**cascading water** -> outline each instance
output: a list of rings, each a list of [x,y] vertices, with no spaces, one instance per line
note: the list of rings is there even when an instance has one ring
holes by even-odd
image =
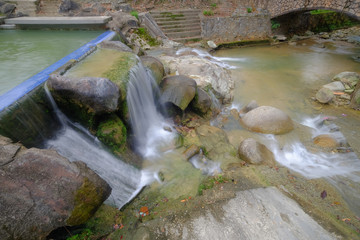
[[[154,176],[152,172],[141,171],[130,165],[125,163],[107,151],[105,147],[93,136],[84,128],[71,122],[57,107],[48,90],[46,90],[61,124],[62,128],[58,133],[55,138],[51,139],[46,142],[46,148],[56,149],[58,153],[72,161],[80,161],[84,162],[94,171],[106,181],[112,187],[112,192],[107,202],[120,208],[128,202],[146,185],[154,180]]]
[[[131,71],[130,76],[130,80],[128,84],[127,99],[132,128],[134,135],[137,149],[144,157],[149,158],[156,157],[159,153],[159,149],[160,147],[169,145],[169,139],[173,138],[173,134],[165,129],[170,127],[170,125],[166,123],[164,118],[157,109],[155,101],[155,94],[158,94],[158,87],[150,71],[144,68],[140,61]]]

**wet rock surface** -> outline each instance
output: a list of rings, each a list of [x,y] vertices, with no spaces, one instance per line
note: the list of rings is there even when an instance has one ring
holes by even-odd
[[[291,119],[282,111],[276,108],[269,106],[262,106],[256,108],[245,114],[245,116],[241,119],[241,123],[247,128],[252,131],[257,132],[269,134],[284,134],[289,132],[293,130],[293,123]]]
[[[251,164],[259,164],[264,163],[271,164],[275,164],[275,159],[273,153],[264,145],[251,138],[250,138],[243,140],[239,146],[238,150],[239,158]]]
[[[42,150],[34,148],[28,149],[23,148],[20,152],[13,150],[19,148],[19,144],[14,144],[14,149],[2,148],[13,144],[5,139],[6,142],[2,141],[0,143],[1,156],[11,156],[12,161],[8,161],[0,167],[0,178],[2,185],[0,196],[0,239],[45,239],[48,234],[53,230],[63,226],[72,226],[81,224],[87,221],[110,194],[111,190],[110,186],[83,163],[79,162],[71,163],[55,151],[51,150]]]
[[[157,58],[150,56],[141,56],[140,58],[144,66],[150,69],[154,77],[157,84],[160,84],[165,74],[165,72],[163,64]]]

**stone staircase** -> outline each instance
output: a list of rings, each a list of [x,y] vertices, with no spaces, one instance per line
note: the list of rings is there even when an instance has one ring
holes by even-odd
[[[40,0],[38,15],[39,16],[61,16],[63,15],[59,13],[59,7],[61,3],[61,0]]]
[[[171,10],[167,11],[151,11],[150,13],[164,33],[171,40],[179,42],[183,42],[198,41],[202,39],[201,34],[201,23],[199,13],[200,15],[200,10]]]
[[[20,12],[26,15],[31,16],[31,17],[36,16],[36,13],[38,9],[38,4],[39,0],[16,0],[11,3],[17,4],[16,5],[16,13],[20,13]]]

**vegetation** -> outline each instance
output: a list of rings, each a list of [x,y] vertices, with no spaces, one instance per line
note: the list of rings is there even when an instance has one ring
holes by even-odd
[[[248,7],[247,10],[248,13],[252,13],[252,8]]]
[[[219,175],[212,177],[211,177],[207,179],[202,183],[199,185],[198,190],[198,195],[203,195],[203,191],[208,189],[212,189],[213,188],[215,184],[224,183],[228,181],[223,175],[219,174]]]
[[[152,37],[150,35],[145,28],[139,28],[134,32],[139,35],[139,37],[143,39],[151,46],[156,46],[160,44],[159,41]]]
[[[212,7],[210,8],[214,9],[218,6],[217,5],[216,3],[213,3],[209,5]]]
[[[333,11],[325,10],[313,10],[315,11],[311,11],[312,17],[316,18],[313,20],[316,24],[311,29],[311,31],[318,32],[326,32],[353,26],[357,24],[356,22],[346,15],[342,13],[338,13]]]
[[[330,10],[320,9],[316,9],[318,10],[314,10],[310,11],[310,14],[313,15],[323,14],[330,13],[334,13],[334,11]]]
[[[274,29],[272,30],[279,28],[280,27],[280,23],[275,20],[271,20],[271,29]]]
[[[91,237],[93,234],[91,230],[90,229],[87,229],[83,230],[81,234],[77,234],[72,236],[66,239],[69,240],[86,240],[91,239]]]
[[[213,11],[211,10],[204,10],[203,13],[203,15],[208,16],[210,16],[214,15]]]
[[[139,19],[138,14],[138,12],[134,10],[130,12],[130,14],[138,19]]]

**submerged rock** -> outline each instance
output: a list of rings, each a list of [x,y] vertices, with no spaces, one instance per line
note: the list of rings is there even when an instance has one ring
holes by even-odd
[[[195,80],[188,77],[181,75],[173,76],[165,77],[162,82],[160,87],[162,92],[161,99],[162,103],[171,103],[178,107],[184,111],[195,96],[196,91],[197,87]]]
[[[183,153],[184,157],[185,155],[186,160],[188,160],[197,154],[201,153],[200,152],[200,148],[196,145],[192,144],[191,146],[186,149]]]
[[[340,145],[339,144],[331,135],[325,134],[321,134],[323,135],[319,135],[314,138],[313,141],[314,144],[323,148],[331,148],[331,149],[335,148]]]
[[[82,162],[74,162],[73,164],[53,150],[44,150],[32,148],[30,149],[24,149],[14,155],[12,161],[0,167],[0,180],[2,185],[0,195],[0,239],[45,239],[50,232],[60,227],[67,226],[72,226],[82,224],[89,219],[103,202],[110,195],[111,189],[108,184]],[[18,149],[18,144],[14,146]]]
[[[284,134],[289,132],[293,130],[294,126],[292,121],[289,116],[282,111],[276,108],[269,106],[261,106],[256,108],[245,114],[241,121],[245,126],[247,128],[252,131],[257,132],[268,134]]]
[[[317,92],[315,98],[316,96],[317,101],[319,101],[321,103],[329,103],[334,97],[333,91],[328,88],[322,87],[324,88],[322,88]]]
[[[248,138],[244,140],[243,140],[239,146],[238,149],[238,153],[240,158],[248,163],[253,164],[260,164],[264,162],[270,164],[274,164],[275,162],[274,156],[272,152],[264,145],[256,141],[256,140],[252,138]]]
[[[165,74],[165,72],[163,64],[162,65],[161,61],[154,57],[150,56],[141,56],[140,58],[144,66],[150,69],[154,77],[155,81],[159,84],[160,84]]]
[[[240,110],[240,115],[241,115],[245,114],[254,109],[258,107],[259,107],[256,101],[254,100],[252,100],[252,101]]]

